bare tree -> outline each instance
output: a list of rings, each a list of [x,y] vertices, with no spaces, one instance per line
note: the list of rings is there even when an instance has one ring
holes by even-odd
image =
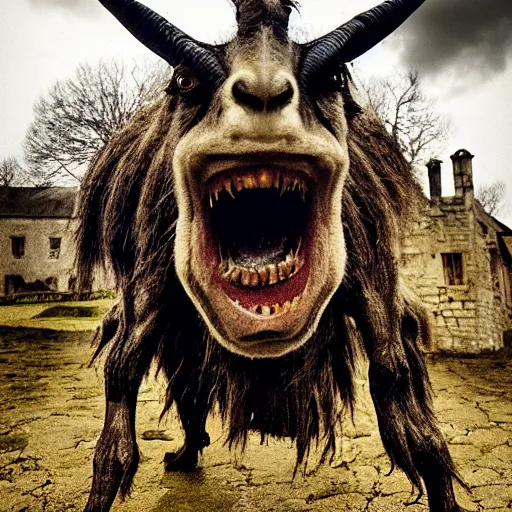
[[[24,171],[18,160],[14,157],[8,157],[0,161],[0,186],[19,186],[24,184],[25,180]]]
[[[487,213],[493,216],[505,213],[508,209],[508,206],[505,201],[506,191],[506,186],[503,181],[497,180],[487,185],[483,185],[478,188],[475,196],[479,201]]]
[[[363,100],[384,122],[388,131],[400,146],[405,156],[411,164],[417,164],[424,163],[433,157],[439,156],[443,149],[450,132],[450,123],[436,112],[434,99],[422,92],[421,81],[418,72],[411,72],[404,74],[399,72],[384,78],[376,78],[360,81],[360,89],[362,90]]]
[[[79,182],[86,167],[96,152],[107,142],[114,132],[120,129],[142,105],[154,99],[161,92],[165,69],[162,65],[135,64],[130,68],[121,62],[111,61],[101,61],[97,66],[83,65],[78,67],[74,78],[57,82],[46,96],[40,98],[34,109],[34,120],[29,128],[24,145],[29,179],[35,186],[48,186],[56,183],[67,184]]]

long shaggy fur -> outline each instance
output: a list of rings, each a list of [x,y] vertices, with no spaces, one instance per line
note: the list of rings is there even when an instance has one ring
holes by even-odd
[[[126,129],[117,135],[97,157],[82,187],[78,236],[79,272],[81,287],[89,286],[95,267],[104,264],[113,268],[121,300],[106,320],[97,353],[109,350],[110,389],[122,389],[125,383],[140,383],[139,368],[147,368],[148,360],[155,359],[169,380],[165,410],[188,394],[205,396],[205,415],[216,405],[229,428],[228,443],[244,447],[249,429],[260,432],[263,440],[267,435],[292,437],[297,447],[297,465],[305,460],[313,444],[321,444],[324,459],[335,451],[336,431],[343,413],[351,411],[354,398],[353,377],[358,349],[363,345],[371,359],[370,378],[385,447],[393,463],[403,469],[416,487],[421,488],[418,452],[435,458],[437,452],[423,440],[440,438],[431,407],[430,386],[420,349],[431,341],[425,311],[405,297],[399,284],[396,259],[400,242],[400,229],[413,195],[419,192],[409,167],[379,121],[367,113],[349,119],[350,172],[343,196],[343,218],[348,259],[345,279],[324,313],[317,333],[302,349],[278,359],[251,360],[232,354],[211,339],[201,319],[182,288],[174,271],[173,251],[177,213],[173,192],[172,161],[175,146],[191,118],[183,118],[171,96],[140,113]],[[450,458],[438,461],[439,467],[451,477],[456,474]],[[120,490],[127,493],[132,477]],[[432,432],[432,436],[419,435],[420,430]],[[378,397],[384,388],[388,396]]]

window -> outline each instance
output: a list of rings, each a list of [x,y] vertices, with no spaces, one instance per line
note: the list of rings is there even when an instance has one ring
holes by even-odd
[[[24,257],[25,253],[25,237],[11,237],[11,242],[12,254],[15,258],[20,259]]]
[[[54,238],[50,237],[49,240],[49,258],[52,259],[58,259],[60,255],[61,243],[61,238]]]
[[[464,284],[463,265],[462,253],[443,253],[442,256],[443,266],[444,270],[445,284],[450,285],[460,285]]]

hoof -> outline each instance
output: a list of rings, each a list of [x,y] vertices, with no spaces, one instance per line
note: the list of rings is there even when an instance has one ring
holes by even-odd
[[[185,447],[176,452],[167,452],[164,457],[165,471],[169,472],[176,471],[190,472],[197,469],[198,461],[198,451],[187,449]]]

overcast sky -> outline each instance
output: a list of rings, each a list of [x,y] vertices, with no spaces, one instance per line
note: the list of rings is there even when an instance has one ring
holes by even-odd
[[[385,74],[396,66],[405,70],[417,69],[424,79],[426,91],[437,99],[439,111],[451,117],[454,129],[445,154],[439,156],[444,162],[443,184],[445,196],[453,192],[450,155],[464,147],[474,154],[474,180],[476,186],[501,179],[508,185],[508,200],[512,205],[512,174],[509,167],[512,126],[512,101],[511,96],[512,74],[512,0],[426,0],[425,4],[399,31],[360,60],[359,68],[367,74]],[[21,156],[23,139],[32,117],[32,108],[38,97],[46,92],[56,79],[70,77],[78,64],[111,57],[129,59],[151,58],[150,52],[128,34],[96,0],[0,0],[0,158],[11,155]],[[227,39],[234,32],[234,14],[229,0],[146,0],[146,4],[162,14],[191,35],[208,42],[219,42]],[[293,28],[317,36],[329,31],[359,12],[380,3],[374,0],[301,0],[301,15],[293,14],[291,22]],[[512,212],[501,219],[512,226]]]

